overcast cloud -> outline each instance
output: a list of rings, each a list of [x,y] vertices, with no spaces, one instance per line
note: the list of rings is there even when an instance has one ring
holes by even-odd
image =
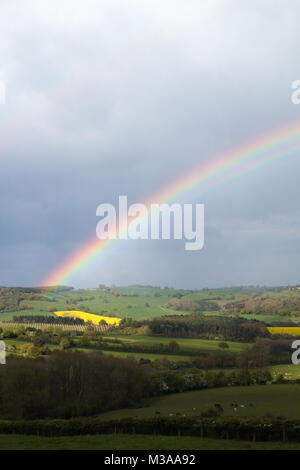
[[[300,118],[300,107],[291,103],[291,82],[300,78],[299,56],[300,42],[299,23],[300,5],[298,0],[186,0],[50,0],[0,0],[0,79],[5,81],[7,89],[6,105],[0,105],[0,285],[36,285],[53,269],[96,232],[96,207],[103,202],[116,203],[119,195],[126,194],[131,202],[141,202],[163,185],[214,155],[281,124]],[[184,241],[131,241],[118,243],[104,256],[100,256],[68,282],[75,286],[92,287],[102,283],[126,284],[137,283],[189,287],[194,288],[248,284],[294,284],[300,282],[300,230],[299,187],[300,161],[297,155],[239,178],[197,199],[206,209],[205,248],[198,252],[184,252]]]

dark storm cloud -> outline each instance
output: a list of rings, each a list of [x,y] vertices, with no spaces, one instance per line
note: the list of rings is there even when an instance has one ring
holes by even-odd
[[[159,187],[215,154],[284,122],[300,117],[300,107],[290,104],[291,82],[299,77],[298,54],[300,43],[297,20],[300,8],[296,1],[289,2],[288,8],[283,2],[226,0],[149,2],[143,1],[27,1],[10,0],[0,2],[1,55],[0,76],[7,83],[7,104],[0,107],[0,152],[1,158],[0,197],[0,284],[34,284],[95,232],[95,209],[100,202],[116,203],[119,194],[127,194],[131,202],[142,201]],[[298,158],[291,158],[243,177],[197,199],[206,204],[206,238],[204,250],[197,253],[185,253],[182,242],[121,242],[110,254],[95,261],[72,280],[75,285],[94,286],[100,282],[164,284],[191,287],[253,283],[294,283],[298,281],[299,199],[298,179],[300,164]]]

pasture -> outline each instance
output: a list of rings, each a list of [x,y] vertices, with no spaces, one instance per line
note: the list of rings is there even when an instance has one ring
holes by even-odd
[[[109,316],[121,318],[133,318],[158,317],[167,313],[171,314],[178,313],[169,309],[167,312],[163,309],[164,304],[170,300],[172,290],[162,289],[130,287],[119,287],[108,290],[98,289],[94,290],[84,289],[72,290],[58,293],[53,291],[44,296],[45,300],[20,301],[20,310],[0,313],[0,320],[11,321],[14,316],[23,315],[51,315],[55,311],[76,310],[104,316]]]
[[[281,365],[272,366],[271,365],[270,370],[274,378],[275,379],[279,377],[281,375],[283,376],[285,380],[300,380],[300,365],[288,364],[283,364]]]
[[[205,352],[220,351],[220,341],[214,340],[209,340],[182,338],[175,338],[151,336],[140,336],[130,335],[124,336],[110,335],[105,338],[119,339],[125,344],[131,344],[135,346],[145,347],[150,345],[161,344],[167,346],[172,341],[176,341],[179,346],[179,353],[171,353],[128,351],[109,349],[109,342],[102,352],[105,354],[109,354],[114,356],[123,358],[132,357],[139,361],[142,358],[152,361],[160,359],[165,359],[171,362],[176,362],[189,361],[195,358],[194,352]],[[19,354],[21,346],[25,343],[30,343],[30,339],[24,341],[21,339],[5,339],[9,353]],[[243,351],[252,345],[248,343],[227,342],[228,346],[227,351],[238,353]],[[69,326],[55,327],[47,325],[41,325],[43,329],[58,330],[69,329]],[[91,347],[85,348],[79,345],[69,348],[75,350],[82,350],[88,352],[98,349]],[[71,325],[70,330],[80,330],[86,327]],[[58,349],[60,345],[47,344],[50,350]],[[12,345],[14,350],[11,349]]]
[[[123,434],[75,436],[67,437],[43,437],[39,436],[13,435],[0,435],[0,450],[113,450],[175,450],[300,450],[300,443],[276,442],[256,442],[225,440],[221,440],[186,436],[182,437],[172,436],[133,435]]]
[[[120,337],[119,335],[109,334],[109,338],[111,336],[119,339],[125,342],[137,344],[162,344],[167,345],[170,341],[174,341],[178,344],[180,348],[187,350],[198,350],[209,351],[220,350],[220,346],[221,341],[215,340],[198,339],[190,338],[165,337],[157,336],[121,335]],[[228,345],[228,349],[225,351],[236,352],[241,352],[251,346],[251,343],[231,342],[229,341],[225,343]]]
[[[129,416],[153,416],[158,410],[162,416],[177,413],[184,414],[188,416],[197,416],[202,412],[214,406],[215,402],[221,404],[224,410],[224,416],[265,416],[270,415],[274,417],[283,416],[289,418],[300,418],[300,408],[299,403],[300,385],[293,384],[267,385],[229,387],[196,391],[169,395],[153,399],[148,406],[132,409],[126,409],[108,412],[101,415],[103,419],[111,419]],[[237,403],[238,407],[237,412],[234,411],[232,403]]]
[[[167,360],[171,362],[180,362],[193,359],[193,356],[189,356],[188,354],[184,354],[179,355],[173,354],[153,353],[120,351],[108,350],[102,350],[103,354],[111,355],[122,358],[135,358],[136,360],[145,359],[152,361],[163,359]],[[20,350],[22,345],[29,342],[16,339],[4,339],[7,347],[7,352],[11,354],[18,355],[20,354]],[[80,346],[76,347],[70,348],[70,350],[76,350],[88,352],[92,352],[97,350],[90,347],[86,348]],[[50,350],[59,349],[59,345],[55,345],[46,343]],[[217,349],[217,346],[214,347]],[[151,336],[149,339],[151,340]]]

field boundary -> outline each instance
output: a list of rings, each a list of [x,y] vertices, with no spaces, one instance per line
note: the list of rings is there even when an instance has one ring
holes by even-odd
[[[147,418],[126,418],[118,420],[102,421],[98,418],[59,419],[32,421],[0,421],[0,434],[14,434],[48,436],[46,437],[105,434],[134,434],[180,436],[196,436],[200,438],[209,438],[253,441],[300,442],[300,420],[287,420],[260,418],[211,418],[195,419],[183,417],[168,417],[160,416]]]

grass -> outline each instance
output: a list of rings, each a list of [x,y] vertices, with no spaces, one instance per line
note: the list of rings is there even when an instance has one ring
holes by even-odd
[[[275,379],[280,375],[284,375],[284,379],[293,380],[300,379],[300,367],[299,365],[289,364],[281,364],[283,365],[278,365],[270,367],[270,371]]]
[[[149,361],[154,361],[160,359],[165,359],[171,362],[178,362],[183,361],[190,360],[193,358],[192,357],[180,355],[157,354],[145,353],[134,353],[119,351],[109,351],[103,350],[102,352],[105,354],[111,355],[122,358],[133,357],[138,360],[142,358],[147,359],[151,360]]]
[[[34,344],[30,341],[23,341],[15,339],[6,339],[3,341],[5,341],[7,352],[9,353],[14,352],[8,347],[14,347],[16,348],[16,352],[15,352],[17,355],[20,354],[20,350],[23,344]],[[60,345],[56,345],[48,343],[44,346],[46,346],[51,350],[58,349]]]
[[[115,434],[113,435],[104,435],[61,437],[46,437],[15,435],[0,435],[0,450],[113,450],[183,450],[300,450],[300,443],[266,442],[256,442],[210,439],[206,438],[192,437],[163,436]]]
[[[279,315],[258,314],[243,314],[242,317],[248,320],[256,320],[267,323],[267,324],[271,324],[275,322],[291,322],[298,321],[295,318],[287,316]]]
[[[55,298],[55,302],[51,302],[42,300],[32,301],[21,301],[20,307],[26,305],[31,307],[27,310],[23,310],[11,312],[1,313],[1,320],[12,320],[14,316],[23,315],[53,315],[48,310],[49,307],[54,308],[58,311],[68,310],[68,309],[84,311],[90,313],[96,313],[104,316],[108,315],[123,318],[129,317],[137,319],[144,317],[157,317],[167,314],[160,308],[169,301],[172,294],[171,290],[161,289],[159,297],[154,294],[160,289],[152,288],[122,287],[113,288],[119,295],[118,297],[109,292],[105,292],[101,289],[93,290],[73,290],[58,294],[54,292],[48,294],[48,298]],[[79,300],[88,296],[95,297],[90,300]],[[170,310],[169,313],[177,313]],[[136,293],[136,297],[131,295]]]
[[[148,336],[128,335],[120,336],[116,335],[115,337],[122,340],[124,342],[133,342],[136,344],[167,344],[171,341],[177,342],[182,349],[200,349],[204,351],[220,350],[219,345],[221,341],[203,339],[183,338],[170,337]],[[251,346],[251,343],[226,342],[229,347],[226,351],[237,352],[241,352]]]
[[[160,359],[166,359],[173,362],[177,362],[186,360],[191,358],[187,356],[174,355],[162,354],[138,353],[133,353],[120,351],[110,351],[104,350],[103,353],[105,354],[123,358],[133,357],[138,360],[142,358],[147,359],[154,361]],[[19,340],[5,339],[8,354],[14,352],[14,355],[20,355],[20,350],[23,344],[32,343]],[[90,352],[97,351],[99,350],[89,348],[77,347],[75,348],[70,348],[73,350],[81,351],[89,353]],[[49,350],[60,349],[59,345],[56,345],[47,343]],[[15,351],[9,350],[13,345],[16,349]]]
[[[163,415],[167,415],[171,413],[180,413],[192,416],[197,416],[204,410],[214,406],[215,403],[219,403],[223,406],[225,416],[263,416],[270,414],[275,417],[280,416],[284,416],[288,418],[300,418],[300,408],[299,403],[300,385],[292,384],[272,385],[229,387],[222,388],[180,393],[153,399],[148,406],[132,409],[124,409],[105,413],[101,415],[104,419],[111,419],[120,418],[128,416],[153,416],[157,410]],[[230,404],[237,403],[240,405],[245,405],[245,408],[239,408],[236,414]],[[253,406],[249,406],[252,402]]]
[[[107,341],[111,338],[120,340],[125,343],[133,344],[142,348],[153,344],[160,344],[167,345],[172,341],[176,341],[183,353],[179,354],[169,354],[146,352],[135,352],[107,350],[103,351],[106,354],[110,354],[117,357],[134,357],[138,360],[142,358],[148,359],[152,361],[159,359],[166,359],[173,362],[189,361],[197,356],[192,355],[196,351],[210,352],[220,350],[220,341],[214,340],[183,338],[152,336],[130,335],[120,335],[108,334]],[[252,345],[248,343],[227,342],[228,347],[226,351],[238,353],[243,351]],[[26,341],[5,339],[7,346],[15,346],[18,351],[25,342]],[[53,345],[49,344],[48,346],[51,350],[59,348],[59,345]],[[92,351],[92,349],[85,349],[80,346],[73,348],[74,349]],[[51,325],[41,325],[46,328],[51,328]],[[71,329],[75,328],[73,325]]]

